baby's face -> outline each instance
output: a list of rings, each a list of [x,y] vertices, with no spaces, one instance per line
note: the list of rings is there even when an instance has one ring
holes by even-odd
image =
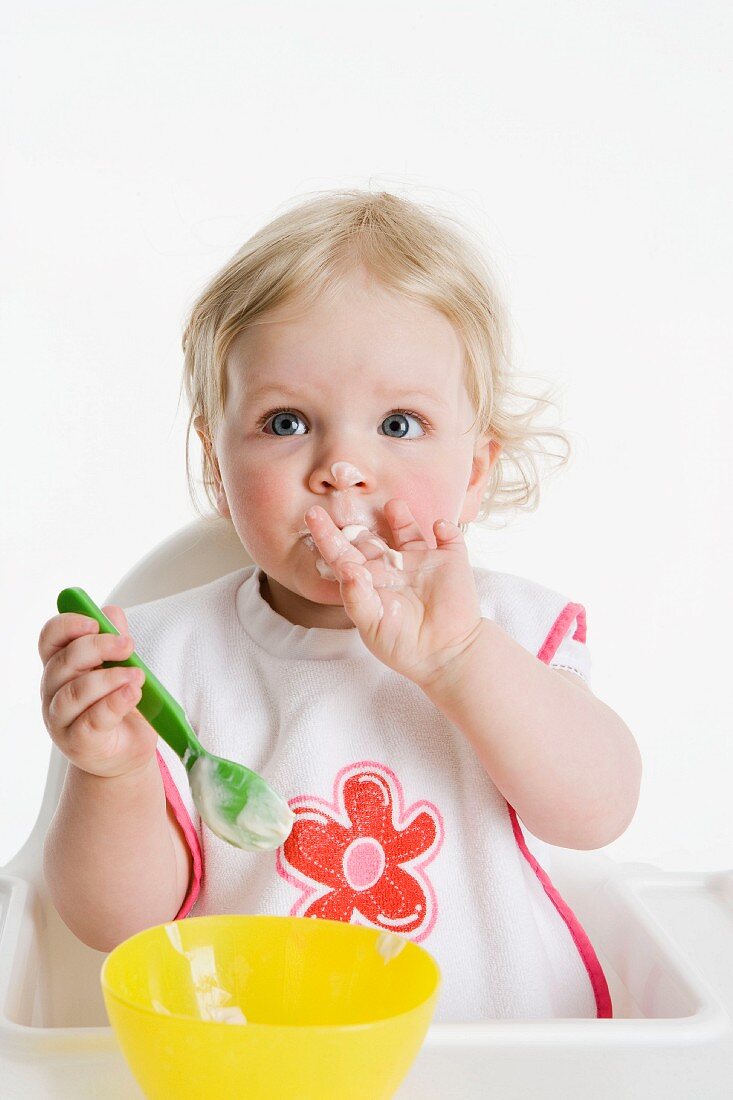
[[[352,523],[369,527],[393,546],[383,507],[392,497],[406,500],[430,546],[435,546],[432,525],[441,516],[460,523],[475,517],[495,454],[495,446],[471,430],[474,412],[463,382],[463,350],[453,327],[441,313],[389,292],[358,268],[344,283],[335,300],[306,309],[301,303],[290,301],[234,341],[227,363],[228,391],[224,418],[213,441],[223,483],[218,510],[231,517],[243,545],[268,577],[268,602],[289,620],[303,626],[347,627],[352,625],[342,606],[338,582],[323,578],[315,566],[319,556],[307,534],[303,513],[313,505],[323,506],[340,528]]]

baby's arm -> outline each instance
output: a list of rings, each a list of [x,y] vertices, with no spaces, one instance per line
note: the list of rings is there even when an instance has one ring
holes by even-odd
[[[472,644],[435,674],[430,683],[420,685],[431,700],[468,739],[484,768],[531,833],[550,844],[577,849],[599,848],[620,836],[631,821],[638,801],[642,763],[636,742],[622,719],[571,673],[565,675],[549,667],[516,642],[494,622],[483,618]]]
[[[369,557],[358,547],[368,550],[374,536],[365,536],[352,546],[324,509],[315,506],[304,515],[321,555],[339,579],[343,604],[367,648],[384,664],[416,683],[454,726],[465,734],[487,774],[536,837],[556,845],[582,849],[600,847],[618,837],[631,821],[638,801],[641,768],[639,752],[632,734],[617,714],[583,687],[558,674],[513,639],[492,620],[482,618],[475,579],[460,529],[448,520],[438,520],[432,525],[437,547],[432,549],[406,501],[393,497],[384,509],[392,530],[395,551],[403,556],[404,574],[398,585],[386,583],[382,547]]]
[[[175,918],[188,888],[189,865],[184,842],[167,809],[163,786],[156,759],[157,734],[135,707],[141,696],[140,671],[122,666],[102,667],[103,662],[124,660],[134,650],[122,609],[111,606],[103,609],[122,635],[102,634],[95,620],[72,613],[57,615],[44,626],[38,642],[44,669],[41,688],[43,717],[52,739],[70,761],[59,805],[48,831],[44,847],[44,875],[52,899],[63,920],[82,941],[99,950],[109,951],[126,937],[154,924]]]

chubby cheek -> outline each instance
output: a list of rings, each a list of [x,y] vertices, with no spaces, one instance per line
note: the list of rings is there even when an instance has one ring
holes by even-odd
[[[440,518],[456,519],[463,503],[454,480],[449,480],[433,470],[430,475],[402,479],[390,497],[405,500],[409,506],[425,539],[434,544],[433,523]]]
[[[296,514],[298,505],[288,492],[287,484],[275,471],[258,464],[256,468],[239,467],[234,475],[228,478],[223,467],[222,471],[227,487],[227,497],[233,523],[244,546],[258,562],[270,552],[293,542],[293,525],[303,518]]]

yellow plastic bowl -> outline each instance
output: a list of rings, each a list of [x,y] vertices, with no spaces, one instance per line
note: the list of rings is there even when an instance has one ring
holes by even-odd
[[[121,1048],[145,1095],[153,1100],[379,1100],[393,1096],[419,1049],[435,1009],[440,981],[438,966],[424,948],[373,929],[341,922],[291,917],[207,916],[155,926],[128,939],[112,951],[102,966],[101,981],[106,1009]]]

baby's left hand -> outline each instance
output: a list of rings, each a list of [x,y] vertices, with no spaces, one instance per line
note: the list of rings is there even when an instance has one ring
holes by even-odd
[[[474,578],[461,530],[449,521],[436,521],[433,527],[437,546],[433,548],[425,539],[407,503],[397,498],[387,502],[383,510],[393,535],[393,548],[403,555],[403,569],[389,563],[384,542],[371,532],[362,532],[351,545],[323,508],[317,506],[306,512],[305,521],[319,552],[337,576],[344,607],[368,649],[386,665],[424,688],[443,677],[453,661],[469,648],[480,630],[481,614]]]

